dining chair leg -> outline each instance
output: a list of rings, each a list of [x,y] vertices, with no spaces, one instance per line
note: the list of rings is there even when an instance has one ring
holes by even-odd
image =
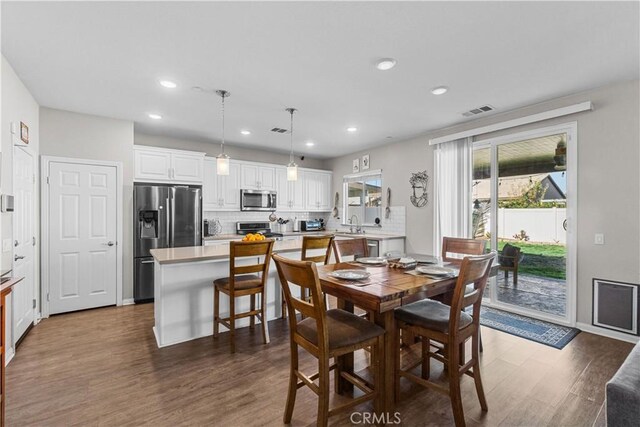
[[[449,391],[454,419],[456,427],[464,427],[465,425],[464,415],[461,397],[459,371],[457,367],[459,364],[459,345],[454,344],[449,346],[449,356],[448,354],[449,366],[448,372],[449,380]]]
[[[283,318],[283,319],[287,317],[287,311],[285,298],[284,293],[284,291],[281,291],[281,318]]]
[[[262,330],[264,344],[269,344],[270,340],[268,329],[267,317],[266,314],[267,310],[266,305],[265,290],[264,287],[261,293],[260,292],[261,312],[260,319]]]
[[[476,389],[481,408],[484,412],[488,410],[486,399],[483,388],[480,371],[479,360],[478,346],[476,342],[475,343],[476,337],[475,334],[472,338],[472,357],[474,361],[473,370],[473,376]],[[478,339],[480,336],[478,330]]]
[[[426,380],[430,378],[430,339],[422,336],[422,354],[421,377]]]
[[[394,337],[394,345],[393,343],[394,350],[393,354],[394,360],[394,402],[398,403],[400,399],[400,378],[401,364],[401,338],[400,329],[398,329]],[[379,358],[379,364],[382,368],[384,362],[383,358]],[[382,377],[376,381],[380,381],[376,384],[382,384]],[[380,393],[384,393],[384,389],[380,388]],[[382,339],[380,345],[384,345],[384,341]]]
[[[478,330],[478,337],[479,351],[482,352],[483,352],[483,348],[482,335],[480,330]]]
[[[251,294],[253,295],[250,295],[250,309],[252,312],[255,311],[255,294]],[[250,329],[255,329],[255,315],[251,315],[250,318]]]
[[[465,344],[463,341],[459,346],[459,365],[463,365],[465,363],[466,355],[466,351]]]
[[[375,347],[376,361],[374,368],[374,384],[376,395],[374,402],[374,412],[381,415],[384,411],[384,403],[383,401],[384,391],[382,387],[383,372],[384,346],[384,341],[382,337],[378,337]],[[395,357],[399,358],[399,339],[396,347],[398,350]],[[398,393],[399,385],[396,385],[396,400]],[[396,384],[398,383],[396,375]]]
[[[218,338],[219,334],[219,303],[220,293],[217,287],[214,286],[214,323],[213,336],[214,338]]]
[[[291,343],[291,362],[289,383],[289,387],[283,420],[284,424],[290,424],[295,404],[297,389],[297,377],[296,373],[298,370],[298,350],[297,345]]]
[[[317,426],[326,427],[328,423],[329,407],[329,359],[321,356],[318,360],[319,370],[319,390],[318,403]]]
[[[235,299],[232,293],[230,296],[230,310],[229,323],[230,329],[229,333],[230,337],[230,352],[235,354]]]

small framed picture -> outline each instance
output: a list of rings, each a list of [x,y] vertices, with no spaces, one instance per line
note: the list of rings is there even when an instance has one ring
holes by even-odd
[[[362,170],[368,170],[370,166],[369,158],[369,154],[367,154],[362,157]]]
[[[360,170],[360,159],[354,159],[353,162],[353,173],[358,173]]]
[[[29,142],[29,131],[28,127],[25,123],[21,122],[20,123],[20,136],[22,141],[26,144],[30,143]]]

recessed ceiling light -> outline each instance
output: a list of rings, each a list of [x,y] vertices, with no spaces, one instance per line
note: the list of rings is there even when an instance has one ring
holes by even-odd
[[[376,67],[377,69],[385,71],[390,69],[394,67],[395,66],[397,62],[395,59],[391,58],[383,58],[377,62]]]
[[[444,86],[438,86],[440,87],[436,87],[431,90],[432,94],[437,95],[441,95],[447,92],[448,91],[448,87]]]
[[[243,135],[249,135],[252,133],[248,130],[242,130],[239,132]]]
[[[353,133],[357,131],[358,129],[355,127],[349,127],[345,130],[347,130],[347,132]]]
[[[160,80],[160,85],[166,88],[168,88],[172,89],[177,87],[177,85],[175,82],[167,80]]]
[[[150,113],[149,112],[148,117],[155,120],[158,120],[162,119],[162,116],[158,114],[152,113]]]
[[[315,145],[314,142],[310,141],[308,141],[307,143],[306,141],[306,146],[309,147],[311,147]]]

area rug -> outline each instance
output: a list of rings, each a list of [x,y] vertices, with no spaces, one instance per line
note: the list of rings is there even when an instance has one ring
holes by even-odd
[[[561,349],[569,343],[580,331],[579,329],[567,327],[544,321],[487,307],[482,307],[481,312],[480,321],[481,325],[556,348]]]

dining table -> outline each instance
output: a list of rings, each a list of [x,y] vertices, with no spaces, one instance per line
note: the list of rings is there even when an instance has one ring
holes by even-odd
[[[385,413],[392,413],[395,405],[395,352],[400,350],[396,346],[396,328],[394,314],[394,309],[416,301],[441,295],[445,302],[453,293],[459,271],[459,263],[443,264],[439,262],[439,266],[450,267],[451,275],[438,277],[418,274],[413,270],[394,268],[385,263],[378,265],[367,265],[354,261],[317,266],[322,291],[337,298],[338,308],[353,312],[355,306],[372,314],[374,322],[385,330],[382,363],[380,371],[382,378],[376,378],[376,385],[380,391],[378,407]],[[359,281],[340,279],[332,275],[336,270],[363,269],[369,273],[369,277]],[[354,366],[353,353],[339,357],[336,363],[339,371],[353,372]],[[351,384],[338,375],[335,387],[337,393],[343,394],[353,389]],[[493,267],[492,274],[496,273],[497,269]]]

